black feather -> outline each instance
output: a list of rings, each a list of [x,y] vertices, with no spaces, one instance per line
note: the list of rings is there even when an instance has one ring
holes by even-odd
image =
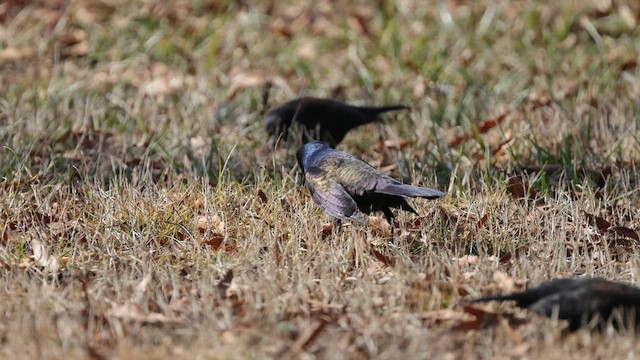
[[[349,131],[359,126],[379,120],[378,115],[387,112],[410,108],[405,105],[392,105],[377,107],[364,107],[354,106],[333,100],[308,97],[302,97],[287,102],[269,111],[265,118],[266,129],[272,141],[279,139],[286,140],[290,131],[294,131],[302,136],[303,141],[319,140],[327,143],[334,147],[341,142]]]
[[[618,309],[627,319],[631,318],[637,325],[640,318],[640,288],[626,284],[606,280],[598,278],[582,278],[580,279],[558,279],[552,280],[522,292],[481,298],[470,301],[473,302],[502,301],[515,301],[517,306],[529,309],[537,313],[550,317],[557,313],[559,319],[568,320],[570,330],[576,330],[598,316],[598,324],[601,329]],[[615,324],[623,327],[626,324]]]

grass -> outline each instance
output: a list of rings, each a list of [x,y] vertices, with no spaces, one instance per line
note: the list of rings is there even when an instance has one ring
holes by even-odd
[[[145,2],[76,0],[71,2],[10,1],[0,5],[0,174],[0,285],[5,289],[0,298],[0,356],[10,358],[356,358],[635,357],[639,349],[633,332],[563,333],[564,324],[504,305],[465,307],[465,298],[528,287],[555,277],[598,276],[637,284],[640,260],[638,243],[613,225],[638,233],[639,90],[638,52],[640,8],[635,2],[392,2],[379,4],[290,1],[249,6],[242,2]],[[261,117],[268,108],[299,94],[333,97],[357,104],[407,103],[413,110],[385,117],[384,124],[366,126],[350,133],[340,147],[408,182],[446,190],[449,196],[435,202],[411,201],[421,215],[398,214],[399,228],[392,242],[381,216],[368,227],[346,224],[341,234],[326,234],[327,217],[304,190],[293,155],[296,149],[268,149]]]

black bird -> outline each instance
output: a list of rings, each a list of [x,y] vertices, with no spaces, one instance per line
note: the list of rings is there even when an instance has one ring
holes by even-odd
[[[404,196],[433,199],[445,196],[443,192],[436,190],[404,184],[378,171],[370,165],[348,153],[333,149],[326,143],[313,141],[303,145],[296,153],[297,160],[304,174],[306,186],[311,194],[316,204],[320,206],[330,215],[339,221],[343,219],[365,224],[368,222],[367,214],[379,210],[383,212],[387,220],[391,225],[394,216],[390,208],[397,208],[417,214],[415,210],[408,204]]]
[[[550,317],[557,313],[557,318],[569,321],[569,330],[574,331],[591,321],[595,316],[599,315],[598,325],[603,328],[611,317],[616,309],[620,309],[623,316],[635,316],[636,324],[640,324],[640,288],[626,284],[606,280],[599,278],[581,278],[579,279],[556,279],[543,283],[538,286],[522,292],[476,299],[471,302],[504,301],[516,301],[516,305],[522,308],[526,308],[540,314]]]
[[[347,132],[359,126],[379,120],[378,115],[385,112],[410,108],[405,105],[393,105],[378,107],[363,107],[350,105],[334,100],[309,97],[301,97],[287,102],[269,111],[266,116],[266,129],[273,143],[280,137],[285,141],[290,130],[299,131],[293,124],[294,120],[299,125],[304,141],[319,140],[327,143],[334,147],[343,140]]]

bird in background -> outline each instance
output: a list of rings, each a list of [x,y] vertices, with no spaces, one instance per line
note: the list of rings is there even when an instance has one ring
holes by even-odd
[[[395,208],[418,214],[407,202],[405,196],[432,199],[440,198],[446,194],[438,190],[404,184],[380,172],[370,165],[351,154],[331,148],[327,143],[313,141],[303,145],[296,153],[298,163],[304,174],[305,184],[315,203],[321,207],[341,225],[341,220],[349,220],[357,223],[368,224],[368,214],[377,211],[382,211],[389,223],[393,224],[394,213],[390,209]]]
[[[472,300],[472,303],[494,301],[515,301],[518,307],[525,308],[548,317],[557,316],[557,319],[569,320],[569,330],[574,331],[585,325],[598,315],[598,324],[602,329],[617,309],[622,310],[621,314],[625,316],[627,321],[631,315],[636,325],[640,324],[640,288],[630,285],[598,278],[581,278],[579,279],[556,279],[546,282],[522,292],[518,292],[506,295],[491,296]]]
[[[380,120],[379,115],[386,112],[410,108],[405,105],[392,105],[376,107],[353,106],[335,100],[307,97],[300,97],[286,102],[268,112],[265,119],[265,126],[271,141],[274,145],[280,137],[285,142],[290,131],[302,136],[303,143],[315,140],[323,141],[334,147],[341,142],[349,131],[359,126]]]

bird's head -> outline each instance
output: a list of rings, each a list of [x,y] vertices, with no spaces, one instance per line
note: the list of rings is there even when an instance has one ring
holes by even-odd
[[[265,117],[265,128],[271,140],[275,142],[280,137],[284,140],[286,140],[288,130],[292,123],[296,114],[299,109],[300,99],[294,99],[274,108],[267,113]]]
[[[306,168],[311,161],[313,157],[317,155],[320,152],[326,149],[332,149],[329,145],[325,143],[316,141],[312,141],[307,143],[306,143],[297,151],[296,156],[298,163],[300,167],[304,172]]]
[[[270,140],[275,144],[279,137],[286,138],[287,131],[288,127],[283,118],[280,112],[276,109],[268,113],[265,118],[265,127]]]

